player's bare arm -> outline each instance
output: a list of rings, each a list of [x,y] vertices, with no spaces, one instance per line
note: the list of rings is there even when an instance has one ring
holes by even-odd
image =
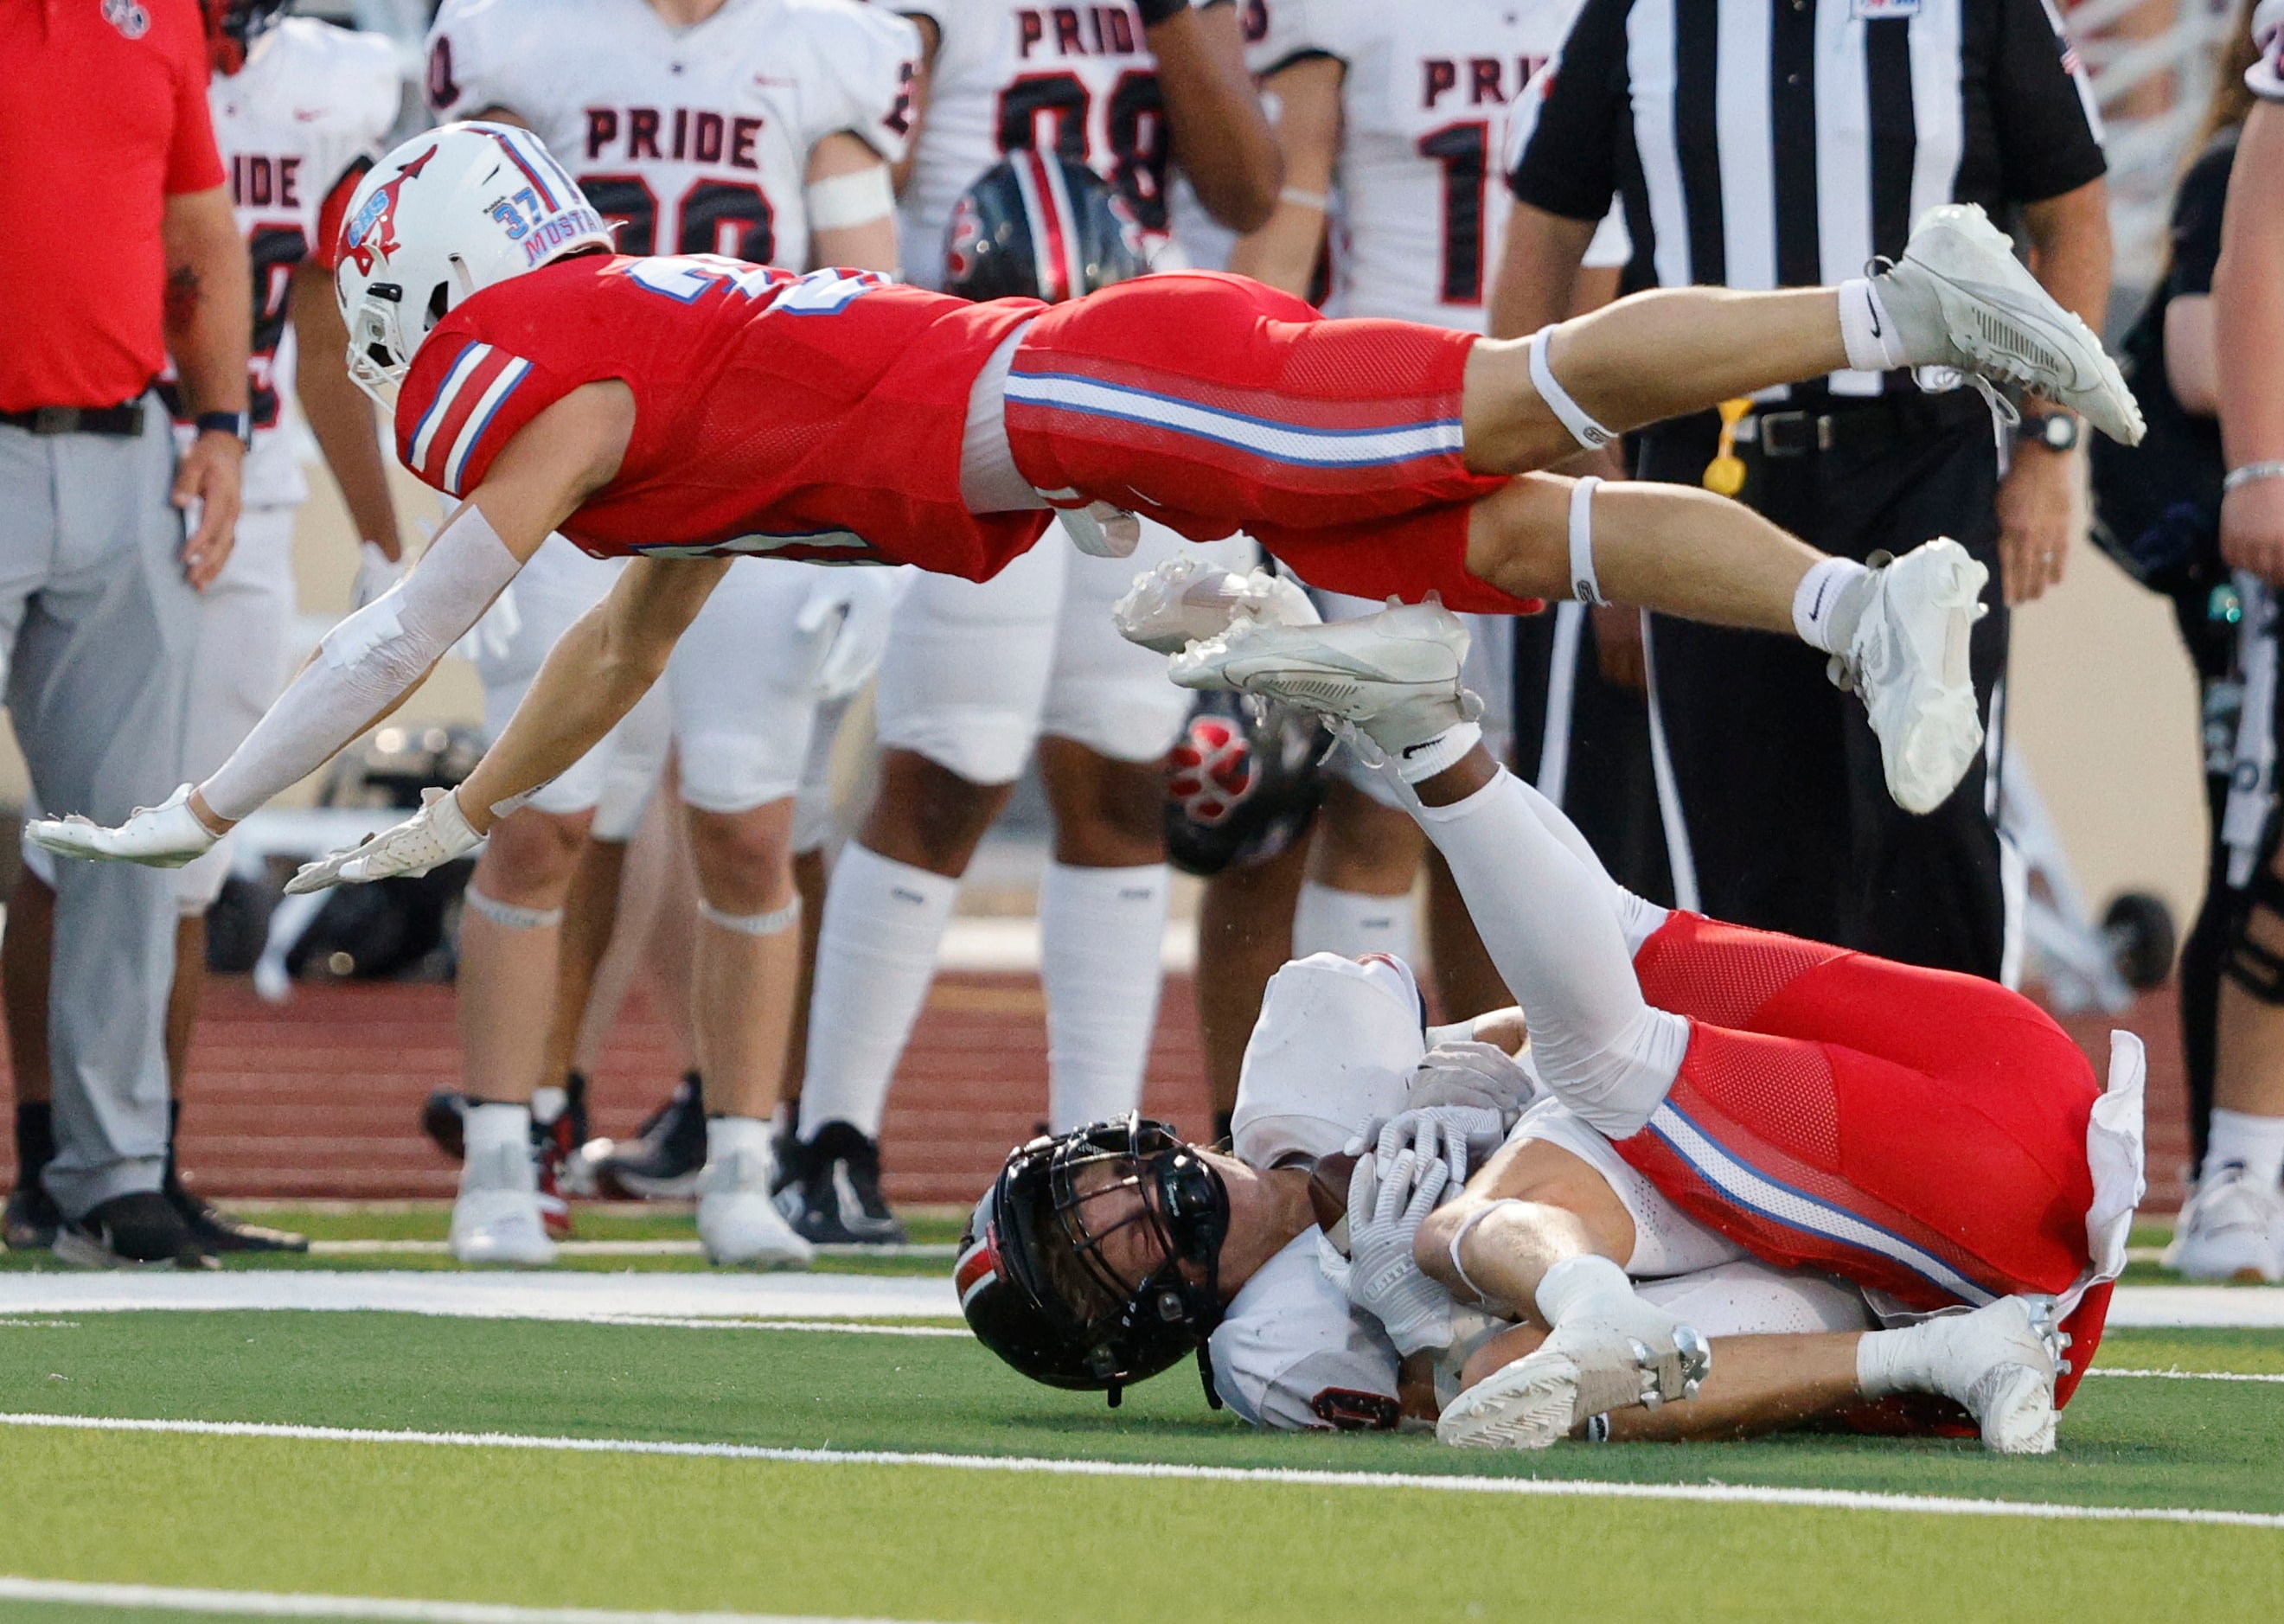
[[[348,348],[348,333],[334,298],[330,272],[312,260],[295,267],[291,285],[291,316],[297,343],[295,385],[301,409],[340,492],[359,539],[374,544],[390,562],[401,561],[403,550],[375,424],[372,404],[351,381],[341,360]]]
[[[1263,98],[1278,108],[1273,131],[1284,157],[1284,181],[1270,218],[1238,243],[1232,254],[1229,269],[1301,298],[1308,296],[1323,248],[1327,209],[1340,145],[1342,121],[1341,93],[1346,64],[1330,56],[1310,56],[1279,70],[1263,82]]]
[[[2284,281],[2275,270],[2284,261],[2284,104],[2264,100],[2255,105],[2245,124],[2230,182],[2220,257],[2213,279],[2219,412],[2226,462],[2233,472],[2249,469],[2224,496],[2220,518],[2223,555],[2233,566],[2249,570],[2272,583],[2284,582],[2284,480],[2274,471],[2284,468],[2284,391],[2276,387],[2277,368],[2284,352]]]
[[[583,385],[539,413],[503,448],[480,488],[449,517],[415,568],[394,588],[333,628],[280,699],[214,777],[110,830],[80,818],[42,820],[33,833],[51,848],[66,855],[176,866],[199,855],[253,810],[321,765],[348,742],[393,712],[480,617],[549,533],[614,474],[633,426],[633,401],[622,384]]]
[[[237,226],[227,188],[168,196],[163,205],[162,234],[168,281],[164,308],[168,348],[179,371],[187,412],[193,418],[207,413],[245,414],[248,407],[247,359],[251,329],[251,283],[246,246]],[[198,520],[184,548],[184,570],[192,585],[203,589],[220,572],[231,551],[239,505],[245,442],[235,433],[210,430],[199,433],[178,462],[173,497],[178,508],[200,504]]]
[[[811,148],[805,180],[811,218],[811,265],[894,271],[897,269],[899,247],[893,183],[889,166],[857,136],[842,131],[822,138]]]
[[[1198,10],[1179,0],[1169,0],[1178,7],[1157,20],[1149,20],[1164,4],[1143,4],[1146,43],[1155,57],[1177,161],[1189,176],[1200,201],[1215,219],[1235,230],[1252,230],[1269,218],[1284,181],[1283,158],[1245,62],[1237,6],[1225,4]]]

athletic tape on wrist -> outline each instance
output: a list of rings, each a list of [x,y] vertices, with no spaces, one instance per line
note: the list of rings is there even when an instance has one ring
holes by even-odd
[[[561,908],[544,910],[512,905],[489,896],[471,883],[465,887],[463,894],[466,907],[493,924],[504,929],[520,931],[556,927],[563,921],[565,910]]]
[[[758,914],[742,915],[729,914],[700,900],[698,911],[703,919],[724,929],[754,938],[764,938],[781,933],[794,927],[802,917],[802,901],[797,895],[782,908]]]
[[[876,165],[809,183],[804,193],[811,230],[844,230],[872,223],[893,215],[896,204],[889,170],[886,165]]]
[[[1608,600],[1601,594],[1593,558],[1592,500],[1595,488],[1603,481],[1597,476],[1588,476],[1576,480],[1569,498],[1568,527],[1570,580],[1574,597],[1581,603],[1607,607]]]
[[[1583,449],[1598,449],[1610,443],[1616,436],[1585,412],[1554,378],[1546,355],[1557,324],[1550,324],[1529,340],[1528,352],[1529,372],[1534,389]]]
[[[1297,186],[1286,186],[1279,191],[1279,199],[1280,202],[1323,213],[1329,212],[1330,198],[1326,192],[1307,190]]]

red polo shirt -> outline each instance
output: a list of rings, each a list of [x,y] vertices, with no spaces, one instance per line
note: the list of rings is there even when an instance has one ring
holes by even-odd
[[[0,61],[6,64],[7,93],[0,98],[0,411],[44,406],[106,407],[137,397],[164,366],[162,208],[166,196],[210,190],[224,181],[206,102],[209,66],[198,0],[6,0],[0,4]]]

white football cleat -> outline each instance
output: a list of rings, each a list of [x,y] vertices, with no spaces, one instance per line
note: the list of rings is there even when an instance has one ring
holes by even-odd
[[[793,1229],[770,1196],[772,1159],[742,1148],[711,1156],[698,1182],[697,1230],[707,1256],[716,1265],[752,1265],[766,1268],[806,1269],[814,1261],[814,1246]]]
[[[1322,618],[1304,590],[1294,581],[1261,568],[1242,575],[1189,552],[1164,560],[1153,570],[1137,576],[1131,588],[1112,608],[1114,622],[1124,639],[1163,654],[1177,654],[1192,643],[1218,636],[1241,617],[1270,625],[1292,626],[1318,624]]]
[[[1558,1324],[1537,1351],[1499,1370],[1459,1395],[1443,1412],[1436,1427],[1438,1441],[1455,1447],[1535,1449],[1552,1446],[1592,1418],[1616,1409],[1693,1398],[1711,1370],[1712,1354],[1707,1339],[1680,1319],[1639,1298],[1599,1298]]]
[[[2163,1264],[2191,1279],[2275,1284],[2284,1281],[2284,1193],[2258,1188],[2245,1177],[2242,1167],[2232,1163],[2202,1182],[2178,1217],[2175,1238],[2163,1253]]]
[[[1356,725],[1392,758],[1481,714],[1481,699],[1460,685],[1471,635],[1461,619],[1434,600],[1332,623],[1283,627],[1240,619],[1220,636],[1192,645],[1169,661],[1169,674],[1178,685],[1201,690],[1232,690],[1275,699]]]
[[[452,1210],[450,1244],[453,1256],[463,1263],[544,1268],[556,1261],[556,1248],[544,1226],[534,1160],[526,1145],[503,1144],[470,1155],[464,1167],[459,1191]]]
[[[2056,302],[2014,255],[2012,243],[1976,206],[1952,204],[1930,210],[1916,224],[1900,261],[1874,279],[1881,304],[1895,322],[1913,364],[1946,366],[2029,388],[2080,413],[2114,441],[2136,445],[2146,432],[2141,412],[2116,363],[2085,322]]]
[[[1874,572],[1873,588],[1845,653],[1834,662],[1839,683],[1860,695],[1881,745],[1886,784],[1897,805],[1918,815],[1933,811],[1952,793],[1983,747],[1983,731],[1969,667],[1969,634],[1984,612],[1979,599],[1989,572],[1952,539],[1936,537]]]
[[[1970,1313],[1939,1316],[1907,1328],[1906,1333],[1927,1343],[1921,1356],[1939,1391],[1962,1404],[1979,1424],[1985,1448],[2002,1454],[2051,1454],[2055,1447],[2054,1386],[2066,1341],[2053,1320],[2053,1300],[2038,1295],[2002,1298]]]

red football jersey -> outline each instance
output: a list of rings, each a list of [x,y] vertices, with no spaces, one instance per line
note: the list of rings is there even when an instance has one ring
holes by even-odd
[[[969,396],[976,376],[1006,335],[1044,307],[1015,299],[979,304],[889,283],[872,272],[820,270],[806,276],[714,256],[576,257],[481,291],[449,314],[418,351],[395,408],[398,456],[425,482],[453,496],[476,489],[498,450],[545,407],[583,384],[615,378],[634,392],[637,423],[618,475],[560,526],[567,537],[594,556],[757,554],[827,562],[912,563],[934,572],[985,580],[1038,540],[1052,517],[1044,511],[974,516],[960,501],[961,450]]]

